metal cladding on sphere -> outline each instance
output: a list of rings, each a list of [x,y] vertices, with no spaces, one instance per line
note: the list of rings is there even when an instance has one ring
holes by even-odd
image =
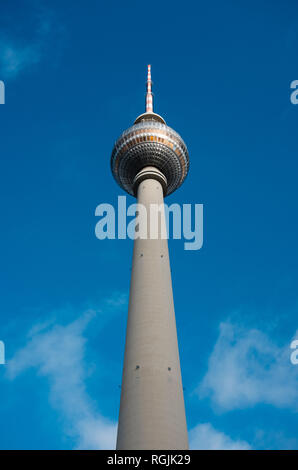
[[[174,192],[183,182],[187,175],[189,167],[189,157],[187,148],[181,136],[166,124],[162,117],[153,112],[153,106],[151,88],[151,69],[148,67],[148,73],[146,103],[146,112],[138,117],[133,126],[124,131],[115,143],[111,157],[111,167],[113,175],[118,184],[127,192],[132,195],[136,195],[136,189],[134,185],[134,178],[141,169],[148,166],[152,166],[157,168],[163,173],[167,180],[167,186],[164,195],[168,195]]]
[[[141,169],[147,166],[153,166],[157,168],[166,176],[168,184],[165,195],[168,195],[175,191],[183,182],[188,172],[189,164],[189,160],[187,148],[182,139],[174,130],[164,124],[154,120],[144,119],[131,127],[124,132],[117,141],[112,152],[111,163],[112,172],[116,180],[121,187],[130,194],[134,195],[135,193],[133,182],[136,175]]]

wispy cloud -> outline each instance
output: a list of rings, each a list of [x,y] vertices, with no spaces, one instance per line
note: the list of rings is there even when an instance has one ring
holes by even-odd
[[[26,46],[17,44],[10,39],[6,39],[2,38],[0,41],[0,64],[1,76],[4,78],[11,78],[15,77],[25,68],[35,64],[40,61],[40,48],[35,44]]]
[[[190,431],[190,448],[194,450],[246,450],[250,449],[250,445],[247,442],[239,440],[234,440],[232,439],[224,433],[217,430],[209,423],[203,423],[198,425]]]
[[[96,405],[91,399],[86,390],[85,383],[87,372],[85,361],[85,347],[86,343],[85,330],[99,312],[89,309],[76,319],[65,325],[54,323],[50,321],[34,325],[29,332],[25,346],[17,351],[7,365],[7,378],[14,380],[22,373],[30,368],[35,368],[39,376],[44,376],[48,378],[50,388],[49,392],[51,405],[63,415],[66,433],[75,439],[77,448],[86,449],[111,449],[115,447],[117,424],[103,417],[97,410]],[[125,305],[125,297],[117,293],[111,299],[107,299],[103,302],[103,306],[112,305],[114,309],[121,308]],[[121,296],[121,302],[116,302]]]
[[[220,333],[210,357],[208,370],[198,389],[199,396],[209,396],[216,407],[220,410],[224,411],[254,406],[259,403],[272,405],[277,407],[298,410],[298,368],[292,365],[290,361],[290,343],[282,347],[271,341],[268,335],[256,329],[246,329],[230,322],[220,324]]]
[[[32,11],[32,14],[35,18],[35,27],[30,38],[15,36],[10,31],[6,33],[4,28],[0,34],[0,75],[2,79],[16,78],[22,71],[38,63],[41,59],[47,42],[53,28],[53,13],[48,9],[39,6],[36,10]]]

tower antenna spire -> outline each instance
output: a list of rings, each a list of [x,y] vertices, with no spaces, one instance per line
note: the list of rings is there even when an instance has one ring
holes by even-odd
[[[151,70],[151,65],[148,65],[147,80],[147,84],[146,103],[146,112],[149,113],[153,113],[153,100],[152,89]]]

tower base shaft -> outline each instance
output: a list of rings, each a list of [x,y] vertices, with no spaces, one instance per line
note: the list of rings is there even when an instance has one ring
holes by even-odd
[[[148,449],[156,450],[161,449],[188,449],[188,442],[176,328],[167,238],[163,240],[160,235],[157,239],[135,239],[134,246],[132,271],[124,364],[117,443],[117,449],[125,449],[129,450]],[[150,214],[150,204],[163,204],[163,188],[159,181],[149,178],[140,183],[137,190],[138,202],[147,208],[147,214]],[[139,211],[140,225],[145,214]],[[150,230],[150,221],[147,229]]]

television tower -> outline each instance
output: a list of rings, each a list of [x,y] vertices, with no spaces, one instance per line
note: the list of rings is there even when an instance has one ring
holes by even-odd
[[[137,198],[138,203],[147,209],[146,213],[139,211],[136,234],[142,225],[147,228],[148,237],[136,237],[134,243],[127,328],[117,441],[117,449],[131,450],[188,449],[188,440],[176,327],[167,239],[162,234],[162,224],[165,219],[164,208],[164,197],[174,192],[183,182],[188,172],[189,158],[186,146],[179,134],[165,124],[164,119],[153,111],[153,102],[151,74],[151,65],[148,65],[146,104],[146,112],[137,117],[133,126],[124,131],[115,144],[111,157],[111,167],[113,175],[120,187]],[[151,204],[158,204],[161,208],[161,222],[158,227],[158,234],[155,238],[151,236],[150,228],[154,225],[149,215]]]

